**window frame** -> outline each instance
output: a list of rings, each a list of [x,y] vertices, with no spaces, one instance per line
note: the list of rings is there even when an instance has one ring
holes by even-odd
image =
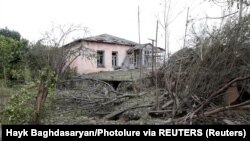
[[[105,66],[105,51],[103,50],[97,50],[97,68],[104,68]],[[102,59],[99,59],[100,55]],[[101,60],[103,61],[98,61]],[[99,54],[100,53],[102,54]],[[100,63],[101,62],[103,63]]]
[[[112,51],[111,54],[112,58],[111,62],[112,60],[112,67],[114,68],[118,66],[118,51]],[[116,58],[116,62],[115,60],[116,64],[114,66],[113,64],[113,53],[115,53]]]

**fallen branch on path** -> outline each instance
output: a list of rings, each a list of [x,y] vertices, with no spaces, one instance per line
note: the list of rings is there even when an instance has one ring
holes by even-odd
[[[127,111],[135,109],[140,108],[152,107],[154,105],[152,104],[148,104],[146,105],[142,105],[130,107],[126,108],[122,110],[118,110],[109,114],[108,115],[103,118],[107,120],[112,120],[116,118],[123,113]]]
[[[135,97],[139,97],[144,95],[147,93],[143,92],[145,93],[141,93],[137,95],[135,94],[125,94],[118,96],[111,100],[101,104],[104,106],[108,104],[112,103],[120,99],[128,97],[128,98]]]
[[[217,95],[221,93],[231,86],[232,84],[238,81],[240,81],[245,80],[250,78],[250,74],[249,76],[241,77],[236,78],[228,83],[218,90],[213,93],[203,102],[202,103],[199,108],[196,109],[193,113],[193,115],[196,115],[202,108],[203,110],[203,107],[209,103],[211,99],[215,97]]]
[[[250,109],[250,100],[243,102],[239,104],[226,106],[225,107],[221,107],[210,111],[204,113],[204,116],[208,116],[213,115],[217,113],[222,112],[228,110],[239,110]]]

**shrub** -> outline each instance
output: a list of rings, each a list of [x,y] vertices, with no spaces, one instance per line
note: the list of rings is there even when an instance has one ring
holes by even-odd
[[[5,111],[3,113],[2,118],[1,120],[3,124],[26,124],[33,118],[34,114],[34,104],[35,94],[31,92],[27,92],[29,91],[25,88],[21,88],[21,91],[11,96],[7,103],[5,107]]]

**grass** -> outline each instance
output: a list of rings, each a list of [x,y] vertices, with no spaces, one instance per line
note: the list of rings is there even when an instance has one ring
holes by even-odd
[[[4,107],[8,98],[12,95],[16,94],[17,92],[11,88],[6,87],[2,86],[0,86],[0,111],[1,113],[4,109]]]
[[[16,94],[17,92],[11,88],[6,87],[2,85],[0,87],[0,127],[1,125],[1,117],[4,112],[5,107],[7,103],[7,101],[11,96],[12,95]]]
[[[3,85],[0,85],[0,125],[3,124],[11,124],[16,122],[19,123],[22,121],[28,120],[28,117],[31,117],[31,112],[33,112],[33,102],[34,104],[33,100],[35,100],[35,96],[37,92],[37,88],[35,87],[35,83],[26,83],[28,84],[23,84],[13,85],[8,87]]]

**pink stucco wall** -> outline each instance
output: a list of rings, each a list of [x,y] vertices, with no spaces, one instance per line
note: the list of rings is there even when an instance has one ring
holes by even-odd
[[[97,65],[97,59],[89,60],[83,57],[79,57],[72,63],[71,68],[76,68],[78,73],[80,74],[84,74],[89,73],[103,71],[111,71],[113,70],[112,65],[112,51],[118,52],[118,55],[117,66],[121,66],[126,56],[126,51],[131,47],[129,46],[121,45],[107,44],[105,43],[89,42],[84,41],[80,43],[82,44],[86,47],[92,49],[96,52],[98,51],[96,50],[103,50],[104,52],[104,66],[106,66],[102,68],[98,68]],[[80,44],[76,45],[77,46],[81,45]]]

